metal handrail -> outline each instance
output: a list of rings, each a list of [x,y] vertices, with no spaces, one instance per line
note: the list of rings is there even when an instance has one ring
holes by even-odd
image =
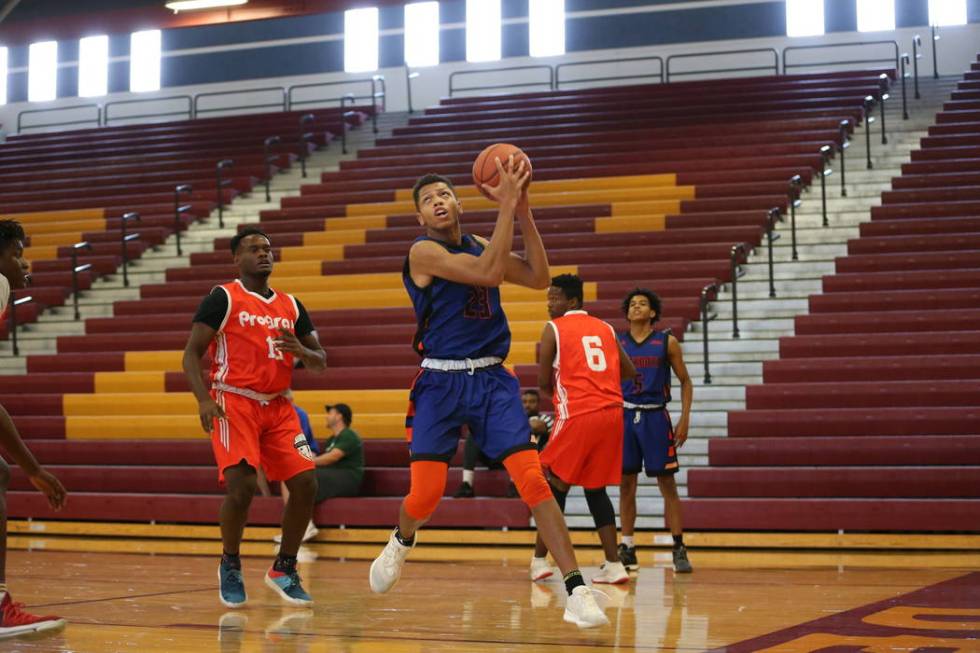
[[[308,157],[308,143],[313,139],[314,135],[312,132],[303,132],[304,128],[315,121],[315,116],[311,112],[300,117],[299,122],[300,133],[298,143],[299,155],[301,166],[301,175],[303,179],[307,178],[306,161]]]
[[[128,212],[122,216],[121,231],[121,245],[123,261],[123,277],[124,287],[129,287],[128,269],[129,259],[127,246],[129,242],[139,238],[139,233],[136,233],[127,235],[127,225],[129,221],[142,222],[139,213],[133,212]]]
[[[879,41],[862,41],[847,43],[836,43],[812,45],[792,46],[785,47],[782,52],[782,71],[785,75],[790,68],[805,68],[880,63],[893,62],[896,72],[899,67],[899,44],[893,40],[881,40]],[[788,63],[788,53],[797,51],[854,47],[875,46],[877,45],[891,45],[894,49],[894,56],[890,58],[848,60],[842,61],[827,61],[808,63],[800,63],[796,64]]]
[[[903,53],[901,56],[901,68],[902,98],[902,104],[903,120],[909,120],[910,117],[908,109],[906,87],[906,81],[909,75],[906,69],[910,61],[910,57],[908,53]]]
[[[353,108],[356,98],[353,94],[348,94],[341,97],[340,102],[342,130],[342,154],[348,154],[347,143],[347,136],[349,128],[347,121],[347,117],[356,114],[354,110],[346,111],[346,105],[348,101]]]
[[[644,61],[654,61],[659,62],[659,71],[655,73],[635,75],[615,75],[567,80],[567,83],[575,84],[608,81],[616,81],[655,78],[662,84],[665,79],[665,66],[663,58],[659,56],[647,56],[643,57],[634,57],[618,59],[606,59],[563,63],[555,66],[555,76],[554,87],[556,91],[561,89],[561,70],[574,67],[615,63],[622,63]]]
[[[16,306],[27,303],[33,300],[33,296],[27,296],[19,299],[16,299],[10,302],[9,321],[9,328],[12,346],[12,352],[14,357],[19,356],[19,349],[17,336]]]
[[[86,240],[73,244],[70,254],[72,270],[72,289],[74,316],[75,321],[80,320],[78,277],[79,273],[93,268],[91,264],[78,265],[77,258],[80,249],[91,251],[92,247]]]
[[[840,157],[841,197],[847,197],[846,180],[845,152],[849,145],[850,120],[844,119],[839,124],[839,130],[840,142],[836,147]]]
[[[532,65],[457,71],[450,74],[449,79],[449,97],[453,97],[455,92],[480,91],[514,88],[522,88],[548,85],[548,90],[555,90],[555,69],[549,65],[542,64],[540,65]],[[470,75],[517,71],[520,70],[548,70],[548,82],[524,82],[518,83],[463,87],[454,87],[454,80],[458,77]]]
[[[939,79],[937,49],[936,44],[941,38],[939,31],[939,27],[933,24],[931,27],[932,54],[933,64],[933,75],[934,79]]]
[[[199,118],[201,114],[241,110],[271,108],[277,107],[284,111],[288,111],[287,90],[281,86],[268,87],[201,93],[194,96],[192,105],[193,111],[192,118]],[[279,91],[282,97],[281,101],[273,103],[247,104],[204,109],[200,109],[200,100],[203,98],[228,96],[268,92]]]
[[[739,72],[767,71],[771,70],[774,75],[779,75],[779,53],[773,48],[752,48],[754,49],[727,50],[711,52],[676,54],[667,57],[665,68],[665,82],[670,83],[672,74],[675,77],[691,75]],[[772,65],[756,66],[743,66],[731,68],[713,69],[707,69],[691,71],[671,72],[671,62],[679,59],[683,59],[741,54],[752,54],[754,53],[772,53],[774,60]]]
[[[233,167],[234,163],[233,159],[222,159],[216,163],[216,194],[219,223],[219,228],[224,228],[223,217],[224,204],[223,199],[223,188],[230,183],[231,180],[223,179],[222,174],[222,170]]]
[[[744,272],[739,267],[740,259],[747,259],[749,252],[752,248],[748,243],[742,242],[732,246],[730,252],[730,267],[732,291],[732,312],[733,328],[732,337],[736,339],[740,338],[740,332],[738,326],[738,314],[737,285],[738,279]]]
[[[347,80],[291,85],[286,92],[286,102],[287,110],[291,111],[297,106],[338,102],[344,97],[350,95],[359,100],[369,100],[373,102],[377,99],[376,82],[372,77],[368,79]],[[294,100],[293,95],[294,91],[305,89],[320,88],[327,88],[339,86],[349,86],[353,84],[366,84],[371,87],[369,95],[356,95],[349,93],[338,96],[306,100]]]
[[[873,169],[873,164],[871,154],[871,125],[875,120],[872,113],[875,103],[875,98],[869,95],[865,97],[863,105],[863,110],[865,126],[866,154],[866,161],[867,169]]]
[[[766,229],[768,256],[769,290],[769,298],[776,298],[776,293],[774,281],[774,271],[773,242],[779,238],[779,235],[773,233],[776,223],[782,220],[782,214],[779,207],[773,207],[768,212]]]
[[[919,84],[918,60],[923,56],[920,50],[922,46],[921,36],[917,34],[913,36],[913,55],[912,59],[913,69],[914,91],[915,100],[921,99]]]
[[[832,173],[832,169],[829,166],[829,162],[832,155],[832,149],[830,145],[825,145],[820,148],[821,160],[821,169],[819,173],[821,182],[822,226],[829,227],[829,220],[827,206],[826,181],[826,177]],[[795,253],[795,241],[794,244],[794,260],[796,260]]]
[[[19,112],[17,118],[17,133],[19,134],[28,129],[35,129],[49,127],[57,127],[77,125],[90,124],[94,122],[94,127],[102,126],[103,110],[102,105],[95,103],[87,103],[83,104],[63,107],[40,109],[30,109]],[[74,120],[59,122],[43,123],[28,125],[23,125],[23,117],[26,115],[48,113],[81,109],[87,109],[90,108],[96,108],[96,115],[95,119]]]
[[[881,130],[881,141],[884,146],[888,143],[886,124],[886,101],[891,98],[888,92],[890,85],[890,79],[886,74],[882,73],[879,77],[881,86],[877,95],[880,110]]]
[[[189,195],[194,191],[190,184],[182,184],[176,186],[174,192],[174,226],[176,242],[177,255],[182,256],[181,234],[182,230],[182,218],[183,214],[191,210],[192,205],[180,205],[180,196],[185,193]]]
[[[409,114],[414,113],[412,98],[412,85],[411,80],[415,78],[419,77],[420,73],[416,72],[411,72],[407,62],[405,65],[405,71],[406,91],[408,111]]]
[[[798,261],[798,257],[796,223],[796,209],[799,205],[801,201],[800,196],[803,186],[803,181],[801,176],[798,174],[790,178],[788,182],[788,197],[791,215],[791,256],[793,261]],[[830,146],[823,146],[828,148]]]
[[[710,301],[710,295],[718,291],[718,282],[711,282],[704,287],[700,294],[700,311],[702,324],[703,346],[704,384],[711,384],[711,379],[709,359],[709,348],[708,323],[713,316],[709,316],[708,311],[708,305]]]
[[[265,202],[271,202],[271,192],[272,162],[278,158],[274,155],[270,154],[270,147],[281,142],[280,136],[270,136],[265,139],[263,144],[264,148],[264,163],[266,176],[265,183]]]
[[[187,119],[193,119],[194,115],[194,98],[190,95],[178,95],[160,98],[146,98],[127,100],[119,100],[106,103],[104,110],[104,118],[103,125],[108,126],[111,120],[110,111],[110,107],[129,104],[143,104],[155,102],[163,102],[179,100],[187,100],[187,110],[179,111],[139,114],[120,116],[119,119],[123,120],[143,118],[160,117],[166,117],[182,115],[186,115]]]

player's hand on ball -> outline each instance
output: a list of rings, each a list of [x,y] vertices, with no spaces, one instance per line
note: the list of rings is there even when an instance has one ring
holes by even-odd
[[[211,433],[214,420],[219,419],[225,419],[226,416],[223,410],[214,400],[210,398],[199,403],[199,412],[202,427],[207,434]]]
[[[29,477],[31,482],[35,488],[45,495],[51,508],[55,510],[60,510],[66,503],[66,491],[62,484],[55,476],[41,468],[36,474]]]
[[[305,352],[305,348],[299,341],[295,334],[287,330],[281,329],[279,331],[280,335],[274,342],[277,349],[282,352],[291,354],[295,356],[300,356]]]
[[[682,417],[674,431],[676,447],[679,448],[685,443],[688,437],[689,423],[688,419]]]
[[[510,204],[517,205],[530,178],[530,172],[522,158],[515,166],[513,154],[507,160],[506,164],[501,162],[499,158],[495,158],[495,162],[498,172],[499,183],[495,186],[482,185],[482,189],[493,199],[501,204]]]

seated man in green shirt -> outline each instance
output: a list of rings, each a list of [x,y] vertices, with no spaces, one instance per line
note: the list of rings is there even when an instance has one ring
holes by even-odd
[[[357,496],[360,492],[364,469],[364,458],[362,442],[358,434],[350,428],[352,417],[351,408],[346,404],[326,405],[327,417],[327,426],[333,434],[324,441],[321,447],[321,453],[314,458],[318,483],[317,502],[334,497],[344,497]]]

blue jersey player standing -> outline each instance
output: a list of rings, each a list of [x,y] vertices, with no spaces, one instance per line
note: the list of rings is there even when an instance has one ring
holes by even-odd
[[[530,175],[522,160],[516,167],[512,157],[505,162],[496,160],[500,182],[496,187],[482,187],[500,206],[491,240],[463,233],[459,222],[462,206],[449,179],[432,173],[417,180],[413,190],[419,223],[426,233],[413,242],[404,266],[403,280],[414,307],[418,323],[414,346],[423,359],[410,395],[410,405],[406,423],[410,444],[410,491],[401,504],[398,526],[370,570],[370,587],[376,594],[389,591],[399,579],[406,557],[415,545],[416,531],[432,516],[444,492],[449,462],[457,450],[461,428],[465,425],[485,455],[504,464],[525,503],[529,506],[539,530],[563,574],[569,595],[563,618],[583,628],[609,623],[580,574],[564,519],[544,477],[535,444],[531,440],[517,378],[502,365],[509,351],[511,336],[501,303],[499,286],[504,281],[535,289],[548,288],[550,280],[547,256],[528,205],[527,190]],[[515,216],[520,225],[525,247],[524,257],[512,252]]]
[[[648,477],[655,477],[665,504],[665,517],[673,538],[673,564],[677,573],[690,573],[692,568],[684,545],[680,501],[674,476],[679,470],[677,451],[687,439],[693,398],[693,386],[684,363],[680,343],[668,330],[655,330],[654,325],[661,315],[661,301],[651,290],[636,288],[624,298],[622,307],[630,325],[629,331],[620,335],[621,345],[636,367],[638,374],[635,381],[623,381],[624,409],[624,441],[620,504],[622,542],[619,547],[620,560],[629,570],[639,569],[633,540],[636,515],[637,474],[644,468]],[[676,427],[672,426],[669,413],[671,368],[681,384],[682,412]]]

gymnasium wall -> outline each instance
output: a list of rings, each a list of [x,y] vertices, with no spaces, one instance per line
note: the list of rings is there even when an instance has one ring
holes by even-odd
[[[528,0],[503,0],[502,62],[475,65],[465,63],[465,0],[443,0],[440,4],[440,66],[420,70],[412,88],[415,109],[433,103],[446,94],[450,72],[503,66],[684,53],[726,49],[772,47],[886,39],[898,41],[902,51],[910,51],[913,34],[928,36],[928,0],[896,0],[896,31],[858,34],[855,0],[826,0],[824,37],[788,39],[785,35],[785,3],[781,0],[566,0],[566,56],[542,59],[528,57]],[[316,15],[163,30],[162,90],[156,93],[129,94],[129,34],[110,35],[109,96],[93,100],[74,97],[77,90],[77,40],[59,42],[58,101],[27,104],[27,45],[9,47],[8,104],[0,108],[0,122],[8,133],[15,131],[18,111],[135,98],[145,98],[370,77],[366,74],[346,75],[343,71],[343,12]],[[403,8],[398,6],[380,6],[380,73],[386,76],[389,111],[406,109],[406,87],[403,53]],[[943,28],[938,57],[941,73],[959,73],[975,55],[980,38],[980,0],[968,0],[968,26]],[[927,37],[922,70],[931,74],[931,54]],[[528,81],[540,80],[540,73],[516,73],[512,80],[523,74]],[[622,72],[637,72],[648,63],[625,66]],[[269,101],[274,94],[258,94],[258,102]],[[874,56],[888,56],[885,47],[875,50]],[[743,63],[756,63],[760,58],[750,55]],[[361,93],[365,85],[349,89]],[[246,95],[232,100],[241,103]]]

